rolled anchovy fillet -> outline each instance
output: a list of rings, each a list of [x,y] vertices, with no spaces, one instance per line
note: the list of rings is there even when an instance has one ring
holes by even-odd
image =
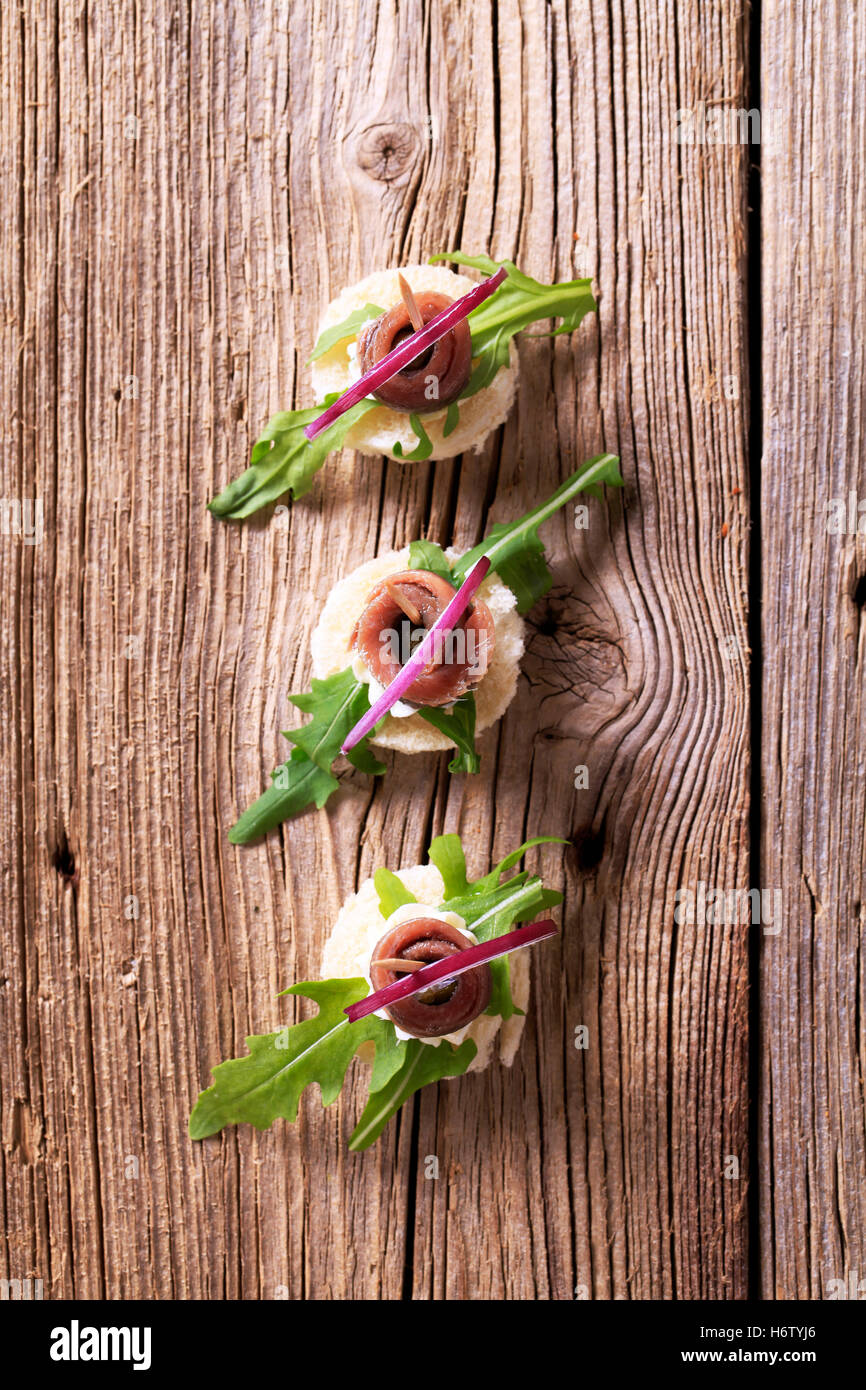
[[[356,624],[350,642],[375,680],[385,688],[392,682],[410,655],[409,630],[416,636],[434,625],[456,593],[455,588],[437,574],[421,570],[405,570],[389,576],[374,587]],[[427,668],[409,687],[402,698],[406,703],[424,706],[443,706],[451,703],[480,682],[489,667],[495,644],[494,621],[488,605],[477,599],[456,628],[444,634]]]
[[[404,1032],[416,1037],[430,1037],[450,1034],[469,1024],[487,1008],[491,994],[491,974],[489,965],[484,964],[453,979],[441,980],[428,989],[388,1007],[385,1011],[395,1025]],[[371,956],[370,973],[373,990],[377,991],[402,978],[409,970],[399,970],[398,961],[429,963],[457,954],[472,943],[453,925],[435,918],[420,917],[397,925],[379,940]]]
[[[451,329],[421,356],[380,386],[374,393],[376,399],[398,411],[420,413],[436,411],[456,400],[469,378],[471,367],[471,331],[465,318]],[[362,373],[367,372],[414,331],[407,306],[401,302],[364,327],[358,339],[358,361]],[[454,301],[433,291],[417,294],[416,301],[425,325]]]

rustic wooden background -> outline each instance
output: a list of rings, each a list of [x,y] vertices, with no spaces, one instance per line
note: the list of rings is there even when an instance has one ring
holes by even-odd
[[[3,957],[0,965],[2,1278],[42,1278],[46,1297],[680,1299],[827,1296],[831,1280],[866,1274],[863,1007],[866,539],[826,534],[826,500],[866,488],[860,442],[864,424],[864,9],[824,0],[803,10],[791,0],[589,3],[532,0],[227,3],[29,3],[2,6],[0,49],[2,498],[42,501],[42,543],[0,535]],[[516,1065],[425,1092],[371,1152],[345,1152],[361,1096],[348,1094],[326,1113],[308,1093],[299,1125],[188,1142],[187,1111],[215,1062],[291,1014],[277,989],[316,973],[320,947],[341,900],[379,863],[415,863],[442,829],[462,831],[477,871],[529,833],[567,834],[572,848],[534,858],[566,892],[561,946],[536,955],[532,1012]],[[603,447],[622,453],[626,492],[594,505],[588,533],[561,518],[546,529],[557,587],[533,613],[524,680],[507,718],[482,739],[483,774],[451,781],[442,758],[398,759],[383,784],[353,776],[335,803],[242,850],[225,833],[285,751],[289,690],[307,682],[309,634],[330,584],[366,556],[422,533],[468,546]],[[511,256],[538,278],[593,275],[601,308],[574,338],[525,344],[518,408],[482,457],[408,468],[344,455],[297,505],[239,527],[215,522],[204,504],[240,468],[269,413],[310,399],[305,363],[320,308],[347,280],[453,246]],[[676,925],[675,892],[698,885],[782,890],[781,930]],[[681,147],[673,138],[679,108],[756,103],[775,118],[772,146]],[[571,1045],[577,1024],[589,1026],[589,1050]],[[573,789],[578,764],[589,767],[590,790]],[[427,1154],[440,1158],[440,1179],[424,1179]]]

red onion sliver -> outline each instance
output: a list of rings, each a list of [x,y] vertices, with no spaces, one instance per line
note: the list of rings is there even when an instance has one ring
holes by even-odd
[[[422,330],[411,334],[349,388],[316,419],[303,429],[304,434],[311,441],[349,409],[407,366],[499,288],[508,275],[506,269],[501,267],[496,273],[459,298],[429,321]]]
[[[344,1010],[350,1021],[354,1022],[380,1009],[424,990],[442,979],[449,979],[515,950],[535,944],[556,934],[558,929],[552,920],[544,919],[464,950],[428,965],[351,1005]]]
[[[455,627],[468,607],[490,566],[489,557],[483,556],[476,563],[457,592],[398,674],[350,732],[341,747],[343,754],[349,751],[369,732],[409,688],[441,646],[440,634]]]

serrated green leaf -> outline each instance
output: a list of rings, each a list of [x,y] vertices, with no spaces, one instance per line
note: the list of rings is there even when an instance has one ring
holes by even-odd
[[[366,738],[345,754],[346,758],[358,771],[372,776],[383,775],[387,770],[386,765],[379,760],[374,753],[372,747]]]
[[[523,1016],[524,1012],[514,1002],[511,990],[510,955],[498,957],[489,963],[491,974],[491,990],[490,1003],[485,1011],[487,1015],[500,1017],[505,1021],[516,1015]]]
[[[317,360],[342,341],[356,337],[360,328],[367,322],[381,316],[385,311],[369,303],[351,313],[346,319],[323,332],[317,340],[312,354],[308,360],[307,365]]]
[[[448,561],[442,548],[437,544],[431,541],[423,539],[410,542],[408,568],[425,570],[434,573],[454,586],[454,578]]]
[[[393,1074],[388,1084],[370,1098],[349,1141],[349,1150],[362,1151],[376,1141],[388,1122],[411,1095],[424,1086],[440,1079],[464,1074],[477,1052],[475,1042],[467,1040],[456,1050],[448,1041],[436,1046],[413,1039],[408,1042],[400,1070]]]
[[[443,902],[442,910],[453,911],[462,917],[480,943],[507,933],[518,923],[533,920],[541,911],[562,901],[562,895],[555,890],[544,889],[541,879],[523,873],[487,892],[471,894]],[[496,1013],[507,1019],[517,1011],[510,992],[510,972],[493,960],[491,964],[492,980],[491,1002],[486,1012]]]
[[[379,403],[367,397],[352,407],[312,441],[308,440],[303,432],[305,426],[313,422],[337,396],[329,396],[323,405],[301,410],[279,413],[270,420],[253,448],[249,468],[208,504],[212,513],[222,519],[241,520],[289,492],[297,499],[309,491],[314,476],[331,452],[342,447],[347,433],[356,422]]]
[[[448,766],[452,774],[459,773],[476,774],[480,768],[480,758],[475,749],[476,702],[473,692],[466,692],[447,710],[431,706],[418,708],[417,712],[422,718],[446,736],[455,746],[457,753]]]
[[[359,681],[350,668],[325,679],[312,678],[310,691],[290,694],[288,698],[301,712],[312,715],[311,721],[297,729],[285,731],[285,737],[292,743],[301,748],[314,763],[326,770],[330,769],[347,735],[369,708],[369,688],[366,683]]]
[[[335,777],[315,764],[299,749],[295,749],[287,762],[273,772],[271,785],[241,816],[231,829],[228,836],[230,843],[241,845],[255,840],[284,821],[298,814],[313,804],[320,810],[331,794],[339,788],[339,782]]]
[[[429,458],[433,450],[433,444],[422,423],[419,416],[415,413],[411,413],[409,417],[410,424],[415,433],[418,443],[414,450],[408,453],[404,454],[401,442],[396,440],[392,447],[392,452],[399,458],[415,461],[420,461]]]
[[[411,903],[417,902],[416,898],[403,883],[398,876],[383,866],[374,872],[374,886],[377,893],[381,915],[386,919],[399,907]]]
[[[527,876],[525,872],[514,877],[488,892],[460,897],[442,903],[443,910],[456,912],[462,917],[481,943],[501,934],[516,923],[530,920],[541,911],[562,901],[562,894],[555,890],[545,889],[540,878]]]
[[[467,876],[465,855],[459,835],[453,833],[436,837],[431,843],[428,853],[428,858],[438,870],[443,881],[445,899],[466,895],[471,891]]]
[[[486,300],[470,313],[468,321],[471,330],[473,367],[470,378],[459,399],[464,400],[490,385],[500,368],[509,365],[511,339],[532,324],[550,319],[560,319],[560,324],[550,336],[574,331],[587,313],[596,309],[589,279],[545,284],[526,275],[511,261],[496,262],[486,255],[472,257],[458,251],[437,254],[430,258],[431,262],[446,261],[479,269],[490,275],[503,266],[508,274],[505,282]]]
[[[490,904],[487,911],[476,919],[471,929],[478,940],[485,941],[501,936],[513,929],[517,923],[534,919],[545,908],[561,902],[563,896],[554,890],[544,889],[540,879],[531,877],[513,894],[503,894],[500,905]],[[522,1012],[514,1003],[511,992],[510,975],[510,955],[490,962],[492,979],[491,998],[486,1013],[507,1019]]]
[[[601,484],[622,486],[617,455],[602,454],[586,463],[568,478],[550,497],[522,517],[512,522],[496,524],[486,538],[452,564],[452,571],[459,585],[480,557],[488,556],[492,567],[516,595],[518,611],[523,614],[551,587],[552,577],[544,555],[544,547],[538,535],[538,527],[580,492],[598,489]]]
[[[568,840],[560,837],[550,836],[537,836],[528,840],[502,859],[489,874],[478,880],[473,885],[474,891],[478,893],[486,892],[498,886],[504,873],[517,865],[529,849],[545,844],[569,844]]]
[[[393,1024],[374,1014],[351,1024],[342,1010],[368,994],[368,982],[359,978],[297,984],[285,992],[312,999],[320,1008],[315,1017],[274,1033],[247,1037],[248,1056],[222,1062],[213,1069],[213,1085],[201,1093],[191,1115],[189,1125],[190,1138],[201,1139],[213,1134],[228,1124],[249,1123],[262,1130],[279,1118],[295,1122],[301,1093],[309,1084],[319,1084],[323,1106],[331,1104],[341,1090],[349,1064],[362,1042],[374,1042],[379,1073],[374,1076],[378,1090],[385,1089],[402,1066],[405,1044],[398,1043]]]
[[[369,707],[368,686],[355,677],[349,667],[326,680],[313,680],[311,691],[290,695],[289,699],[303,712],[313,715],[311,721],[295,730],[285,731],[284,736],[295,746],[288,760],[272,774],[272,785],[242,815],[229,833],[230,843],[245,845],[314,803],[320,809],[340,784],[330,770],[348,734]],[[362,771],[377,775],[385,772],[385,766],[376,760],[365,739],[349,755],[350,761]]]

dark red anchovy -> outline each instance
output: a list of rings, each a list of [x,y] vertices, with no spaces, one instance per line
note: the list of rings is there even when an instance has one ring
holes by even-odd
[[[471,333],[467,320],[462,319],[423,354],[381,385],[374,393],[378,400],[398,411],[420,413],[435,411],[449,404],[458,397],[469,379],[471,368]],[[358,339],[358,359],[362,374],[367,372],[414,331],[408,306],[402,301],[364,327]],[[448,296],[424,291],[413,298],[425,325],[453,302]],[[436,397],[430,398],[430,378],[436,381]]]
[[[432,627],[454,597],[456,589],[437,574],[421,570],[409,570],[396,573],[379,582],[370,593],[366,606],[356,624],[349,645],[359,653],[372,676],[385,688],[393,681],[404,663],[399,657],[409,657],[401,649],[400,636],[407,618],[416,631]],[[403,697],[407,703],[428,706],[448,705],[479,683],[489,667],[495,644],[494,622],[488,606],[477,598],[468,615],[444,641],[439,660],[413,682]]]
[[[433,1037],[453,1033],[483,1013],[489,1004],[491,992],[491,974],[489,965],[484,964],[453,979],[447,979],[386,1009],[391,1021],[405,1032],[417,1037]],[[412,963],[427,964],[458,953],[472,943],[455,927],[438,919],[421,917],[400,924],[384,935],[373,950],[370,970],[373,990],[377,991],[401,978],[412,969]],[[400,960],[409,963],[404,970],[399,968]]]

